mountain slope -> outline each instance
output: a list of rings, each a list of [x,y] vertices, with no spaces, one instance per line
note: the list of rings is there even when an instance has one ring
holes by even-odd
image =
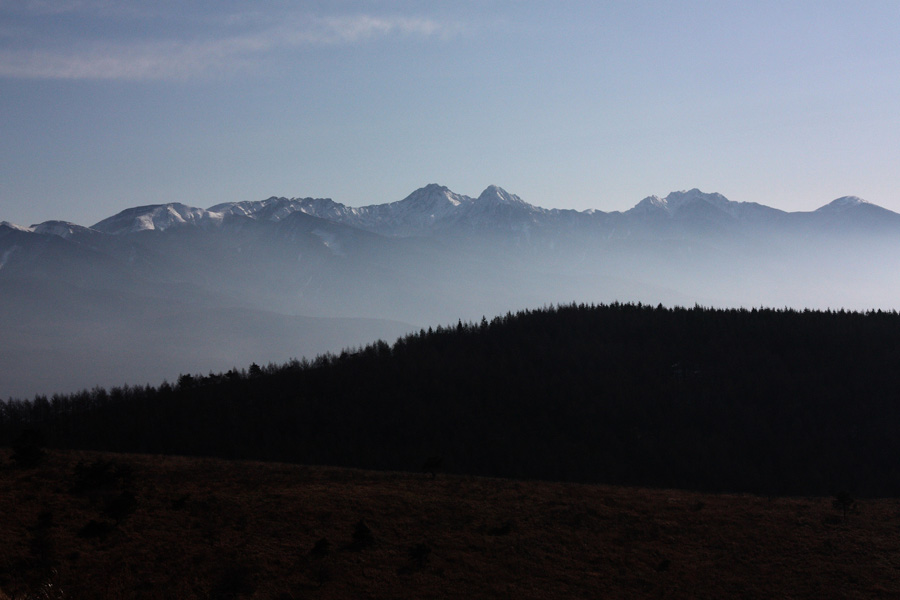
[[[191,207],[178,203],[144,206],[128,209],[95,224],[91,228],[104,233],[115,234],[135,233],[141,231],[153,230],[160,231],[188,224],[204,227],[214,227],[221,223],[221,215],[200,209]]]

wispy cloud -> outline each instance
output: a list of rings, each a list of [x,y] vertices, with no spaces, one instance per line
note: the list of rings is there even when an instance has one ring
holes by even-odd
[[[224,43],[149,42],[151,43],[120,44],[98,43],[70,52],[55,50],[8,51],[0,49],[0,77],[42,79],[121,79],[132,80],[181,79],[222,69],[229,57],[234,61],[241,59],[240,54]]]
[[[16,47],[9,38],[0,51],[0,77],[37,79],[156,80],[184,79],[197,76],[226,74],[257,65],[273,53],[308,46],[322,46],[363,43],[394,37],[446,37],[453,34],[453,28],[429,18],[398,16],[361,15],[326,17],[292,16],[277,23],[241,32],[225,31],[218,34],[199,33],[192,39],[148,39],[129,41],[113,41],[102,39],[85,39],[75,36],[67,42],[36,43],[33,34],[27,47]],[[77,1],[55,5],[60,10],[78,5]]]
[[[0,0],[0,11],[11,14],[39,16],[52,16],[72,14],[128,15],[147,14],[138,4],[119,0]]]
[[[437,22],[430,19],[397,17],[391,18],[357,15],[358,16],[322,19],[322,23],[326,26],[334,41],[353,42],[369,39],[375,37],[396,34],[428,36],[437,35],[443,31],[449,33],[448,28],[442,28]]]

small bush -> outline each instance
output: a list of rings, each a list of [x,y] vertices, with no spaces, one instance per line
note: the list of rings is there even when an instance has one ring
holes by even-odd
[[[424,569],[428,563],[431,553],[431,548],[427,543],[422,542],[411,546],[407,550],[407,554],[410,560],[409,563],[397,569],[398,575],[410,575]]]
[[[498,526],[487,528],[487,534],[493,536],[502,536],[510,534],[514,530],[515,526],[513,521],[509,520]]]
[[[409,548],[408,553],[410,558],[416,567],[420,569],[424,568],[426,564],[427,564],[431,554],[431,548],[427,543],[422,542]]]
[[[431,477],[435,479],[437,472],[441,470],[443,466],[443,458],[439,456],[431,456],[422,464],[421,471],[424,473],[430,473]]]
[[[74,480],[71,490],[75,493],[82,493],[97,490],[102,490],[131,487],[133,480],[133,474],[131,468],[127,465],[122,465],[115,462],[98,459],[88,465],[81,461],[75,466]]]
[[[19,467],[24,468],[32,468],[38,466],[45,456],[45,451],[42,449],[45,443],[43,435],[37,430],[33,429],[25,429],[16,437],[12,443],[13,452],[11,456],[12,461]]]
[[[330,547],[330,543],[327,539],[323,537],[316,542],[310,552],[311,555],[316,558],[321,558],[328,554]]]
[[[256,589],[256,573],[257,569],[235,559],[225,561],[221,574],[220,574],[211,591],[211,597],[224,600],[253,595]]]
[[[47,570],[56,564],[54,544],[50,534],[50,532],[54,525],[54,520],[52,512],[45,510],[39,514],[37,522],[34,526],[28,528],[31,533],[29,541],[29,548],[36,567],[43,570]]]
[[[355,526],[353,534],[353,541],[350,547],[354,550],[360,550],[372,546],[375,542],[374,534],[362,518]]]
[[[92,520],[78,531],[78,536],[87,539],[92,539],[94,538],[103,539],[114,529],[114,525],[105,521]]]
[[[133,513],[137,505],[137,500],[135,496],[131,491],[125,490],[115,497],[108,501],[104,509],[104,514],[114,519],[117,523],[121,522],[124,518]]]
[[[850,494],[844,491],[837,494],[832,503],[834,508],[841,511],[845,520],[849,512],[855,512],[857,509],[857,504]]]

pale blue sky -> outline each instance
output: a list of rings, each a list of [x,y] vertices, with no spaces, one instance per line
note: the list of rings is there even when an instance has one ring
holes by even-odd
[[[464,1],[442,2],[131,1],[123,0],[0,0],[0,219],[25,225],[56,218],[88,225],[129,206],[177,201],[195,206],[279,196],[327,196],[351,206],[394,201],[433,181],[474,197],[490,184],[499,185],[529,202],[550,208],[625,210],[647,195],[697,187],[739,201],[756,201],[787,210],[812,210],[842,195],[855,195],[900,212],[900,2],[656,2]]]

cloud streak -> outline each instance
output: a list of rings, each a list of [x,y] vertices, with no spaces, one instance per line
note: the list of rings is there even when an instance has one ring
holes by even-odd
[[[127,41],[75,40],[64,46],[27,48],[13,47],[0,48],[0,77],[23,79],[102,80],[181,80],[198,76],[213,76],[232,73],[258,64],[274,53],[315,46],[332,46],[372,42],[382,39],[401,37],[447,37],[453,33],[453,28],[429,18],[392,16],[352,15],[354,16],[289,18],[280,23],[248,33],[229,34],[189,40],[161,39]]]
[[[397,34],[425,36],[433,36],[441,33],[441,26],[431,19],[398,17],[392,18],[377,17],[365,15],[358,15],[353,17],[326,18],[322,21],[334,42],[355,42],[381,36],[385,36]]]

